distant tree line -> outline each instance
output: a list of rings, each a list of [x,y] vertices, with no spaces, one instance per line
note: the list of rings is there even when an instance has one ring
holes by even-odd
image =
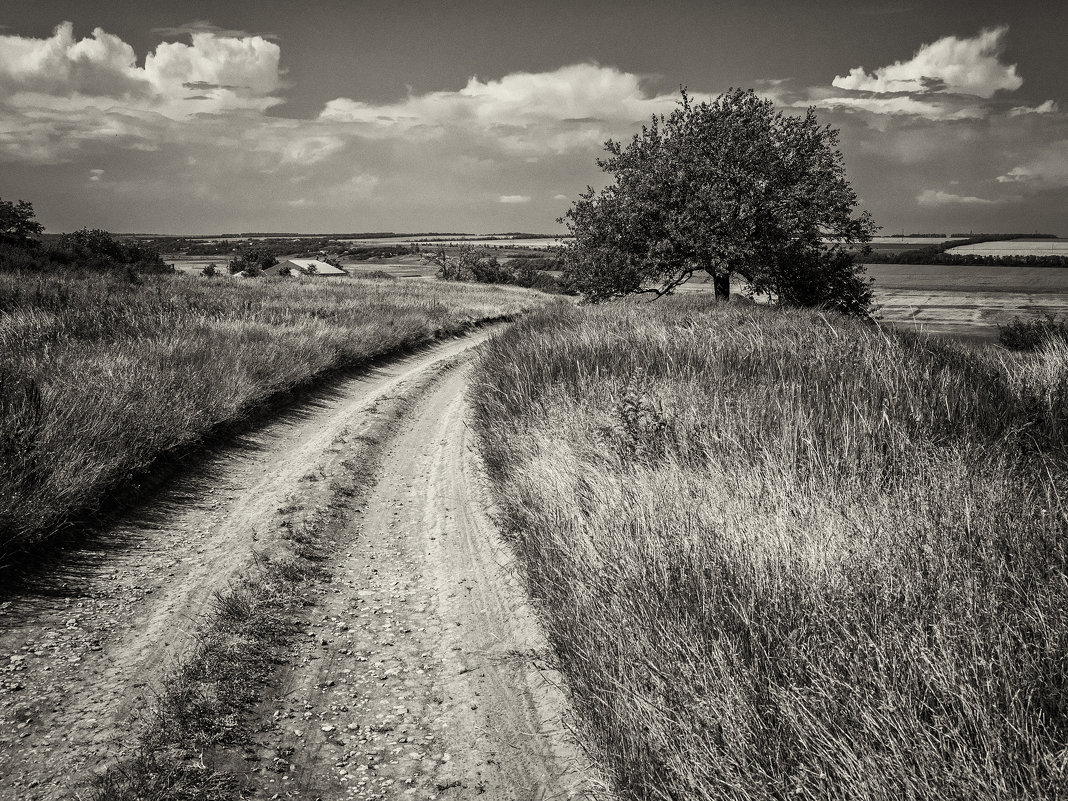
[[[861,257],[864,262],[870,264],[884,263],[974,266],[1023,266],[1056,267],[1068,266],[1068,256],[1055,254],[1049,255],[1026,254],[984,255],[976,253],[966,253],[948,252],[953,248],[990,242],[1040,238],[1055,239],[1052,235],[1007,234],[1003,235],[981,235],[934,244],[910,250],[886,253],[874,251]]]
[[[156,248],[137,239],[119,238],[104,230],[86,228],[49,239],[47,245],[42,241],[43,227],[36,219],[32,204],[22,200],[14,202],[0,199],[0,271],[43,271],[60,269],[73,270],[122,272],[132,280],[143,274],[173,272],[173,268],[165,263]]]

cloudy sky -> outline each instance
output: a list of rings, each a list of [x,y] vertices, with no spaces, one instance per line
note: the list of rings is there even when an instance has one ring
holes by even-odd
[[[101,2],[37,0],[0,9],[0,199],[29,199],[49,231],[96,227],[125,232],[557,231],[556,220],[585,186],[602,182],[594,161],[605,138],[626,139],[653,113],[671,111],[681,85],[703,100],[734,86],[753,87],[789,112],[816,105],[822,119],[841,129],[847,168],[858,192],[885,232],[1040,231],[1068,234],[1068,3],[1043,0],[910,2],[906,0],[689,0],[533,0],[523,3],[458,0],[378,0]]]

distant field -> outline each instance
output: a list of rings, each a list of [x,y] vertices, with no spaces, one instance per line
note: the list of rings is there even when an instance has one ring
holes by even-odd
[[[902,237],[878,236],[872,238],[871,244],[875,245],[890,244],[916,246],[943,244],[951,241],[955,241],[956,238],[946,237]]]
[[[947,252],[951,254],[968,254],[988,256],[1025,256],[1029,255],[1044,256],[1068,255],[1068,240],[1056,240],[1045,239],[1041,240],[1017,240],[971,244],[950,248]]]
[[[990,341],[997,339],[997,326],[1011,321],[1016,316],[1026,318],[1048,313],[1068,316],[1068,270],[1059,268],[877,264],[868,266],[868,275],[875,279],[875,295],[879,318],[906,328],[921,328],[931,333]]]
[[[190,258],[165,254],[162,257],[165,262],[174,266],[179,272],[189,274],[197,274],[210,264],[214,264],[225,275],[230,257],[225,255],[219,255],[211,257],[200,257]]]
[[[546,249],[552,247],[560,247],[571,240],[567,237],[512,239],[505,237],[486,238],[476,236],[454,237],[420,237],[398,237],[359,239],[342,238],[335,241],[340,243],[369,246],[382,245],[408,245],[417,244],[424,247],[441,246],[456,246],[462,244],[488,248],[503,248]]]
[[[991,341],[997,339],[997,325],[1009,323],[1016,316],[1025,318],[1047,313],[1068,316],[1068,269],[1057,268],[889,264],[868,265],[868,275],[875,279],[875,297],[880,319],[909,328],[969,339]],[[369,261],[342,260],[342,266],[354,276],[385,272],[395,278],[432,277],[437,267],[426,263],[421,255],[413,254]],[[197,275],[210,262],[225,271],[227,256],[186,258],[165,256],[166,261],[175,265],[180,272]],[[705,276],[698,275],[680,289],[685,292],[706,292],[712,289]],[[744,291],[744,282],[734,281],[732,291]],[[919,241],[894,238],[893,246]],[[361,240],[373,245],[398,240]],[[498,242],[498,246],[513,246],[512,242]],[[1040,243],[1024,241],[1025,246]]]
[[[1009,323],[1014,317],[1028,318],[1043,314],[1068,315],[1068,269],[1052,268],[883,264],[867,266],[867,274],[875,280],[875,300],[878,319],[909,329],[921,329],[930,333],[980,341],[995,341],[998,335],[997,325]],[[700,274],[681,288],[685,292],[712,292],[712,285]],[[732,280],[732,292],[744,292],[745,282]]]

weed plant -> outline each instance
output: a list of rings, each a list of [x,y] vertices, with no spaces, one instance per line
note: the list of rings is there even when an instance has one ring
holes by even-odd
[[[576,309],[561,304],[529,316],[493,340],[481,360],[472,395],[477,426],[504,520],[580,715],[624,799],[1051,799],[1068,797],[1068,521],[1065,504],[1068,407],[1068,349],[1051,347],[1026,357],[880,329],[826,315],[695,300]]]
[[[278,394],[306,384],[324,373],[462,331],[476,321],[513,315],[538,303],[537,295],[519,289],[446,285],[427,281],[226,281],[187,276],[147,276],[135,283],[108,274],[65,276],[54,273],[0,273],[0,555],[47,537],[77,513],[94,508],[107,493],[120,488],[160,456],[194,444],[222,425],[239,419]]]

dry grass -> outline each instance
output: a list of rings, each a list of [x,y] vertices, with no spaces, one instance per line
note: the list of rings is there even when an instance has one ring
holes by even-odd
[[[623,796],[640,799],[1054,799],[1068,796],[1068,520],[1064,504],[1068,403],[1068,349],[1018,357],[874,329],[819,315],[693,301],[577,310],[561,306],[533,315],[493,340],[481,363],[473,397],[485,455],[526,575],[578,707]]]
[[[212,281],[184,276],[151,278],[138,285],[105,276],[7,275],[0,277],[0,555],[47,538],[75,514],[94,508],[107,493],[121,487],[160,456],[191,446],[223,425],[240,419],[276,395],[309,383],[325,373],[460,332],[477,321],[511,316],[541,303],[537,293],[501,287],[451,286],[429,281]]]

